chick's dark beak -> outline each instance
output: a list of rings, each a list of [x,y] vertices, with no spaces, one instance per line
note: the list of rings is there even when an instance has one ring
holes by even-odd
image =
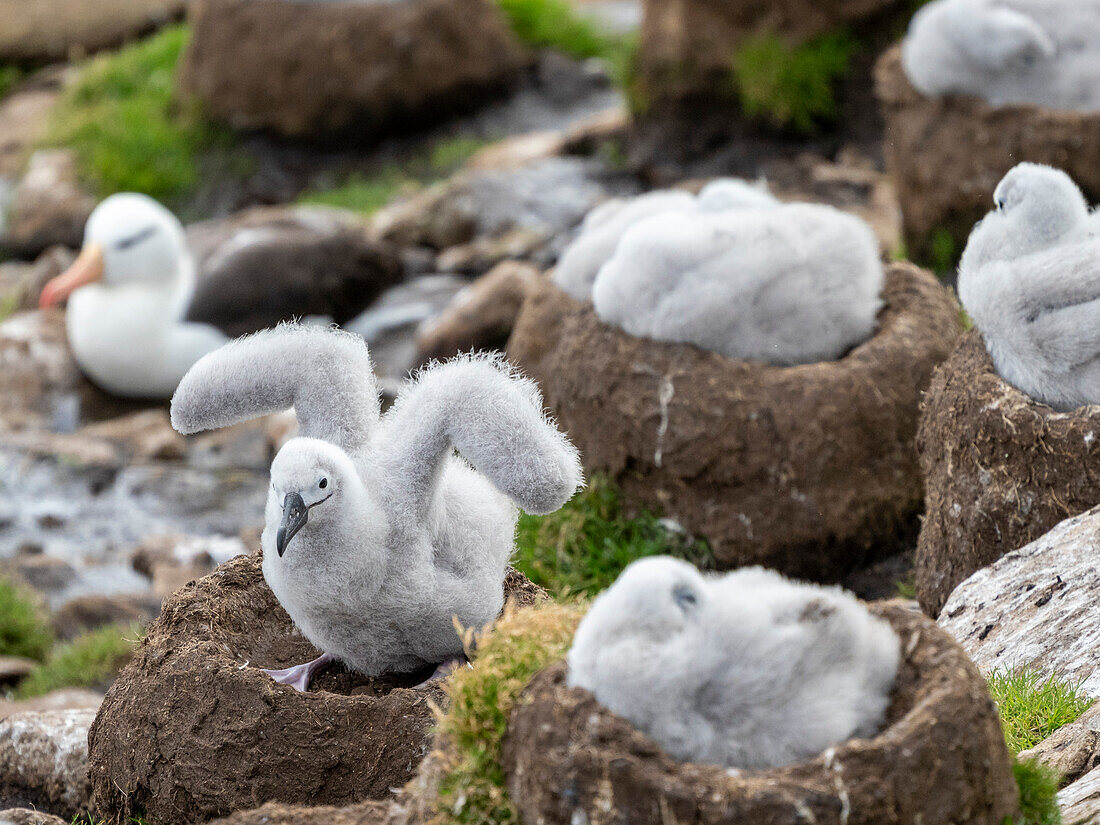
[[[293,492],[287,494],[284,499],[282,513],[282,519],[276,535],[276,545],[279,558],[283,556],[287,546],[296,533],[305,525],[308,519],[308,509],[300,493]]]

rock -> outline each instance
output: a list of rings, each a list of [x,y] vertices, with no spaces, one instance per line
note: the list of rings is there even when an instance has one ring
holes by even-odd
[[[215,820],[209,825],[401,825],[405,820],[392,803],[376,802],[367,802],[341,808],[329,806],[299,806],[276,803],[268,803],[254,810],[236,812],[224,818]]]
[[[64,559],[38,554],[31,555],[22,554],[0,562],[0,575],[6,575],[24,583],[39,593],[54,593],[63,590],[76,580],[76,570]],[[42,524],[43,529],[49,529],[49,524]]]
[[[51,113],[69,72],[67,67],[47,67],[20,81],[0,102],[0,177],[16,179],[21,174],[32,150],[41,143],[45,135]],[[12,5],[14,0],[7,0],[0,8]]]
[[[1020,752],[1018,756],[1020,761],[1036,761],[1052,769],[1061,776],[1063,786],[1074,782],[1100,765],[1100,706],[1094,706],[1074,722],[1063,726],[1034,747]]]
[[[516,170],[535,162],[562,155],[566,147],[566,134],[556,131],[537,132],[515,135],[493,143],[474,154],[467,162],[465,168],[473,170]]]
[[[0,688],[9,688],[14,686],[29,674],[37,666],[35,661],[22,657],[10,656],[0,656]]]
[[[90,789],[87,776],[88,730],[95,716],[91,710],[57,710],[19,713],[0,721],[0,807],[35,807],[55,812],[66,819],[88,814]]]
[[[159,600],[164,600],[189,583],[208,574],[218,565],[238,556],[247,554],[250,550],[239,537],[208,536],[158,535],[149,537],[131,554],[131,565],[135,571],[151,579],[154,596]]]
[[[138,624],[145,625],[159,613],[160,599],[150,594],[133,593],[108,595],[81,595],[67,600],[53,614],[51,621],[55,635],[61,641],[68,641],[86,631],[113,624],[125,625]]]
[[[68,345],[62,309],[31,312],[19,312],[0,322],[0,432],[6,435],[15,430],[32,429],[69,433],[77,429],[81,423],[115,417],[136,407],[133,403],[115,399],[98,389],[83,377]]]
[[[180,82],[184,91],[201,99],[205,113],[240,130],[266,129],[294,139],[370,138],[412,126],[423,126],[476,106],[509,87],[529,60],[499,11],[487,0],[403,0],[399,2],[341,2],[309,3],[298,0],[270,0],[261,4],[243,0],[197,0],[191,11],[192,39],[182,61]]]
[[[1027,668],[1044,673],[1057,673],[1060,679],[1073,683],[1081,682],[1082,692],[1100,699],[1100,575],[1095,566],[1095,550],[1100,534],[1100,507],[1085,513],[1064,521],[1042,537],[977,571],[955,589],[941,611],[938,623],[961,643],[976,664],[986,672],[1001,668]]]
[[[901,65],[899,46],[883,55],[876,69],[876,90],[886,124],[885,151],[887,170],[895,180],[902,208],[904,232],[909,253],[929,258],[937,234],[953,239],[955,255],[962,251],[973,225],[992,208],[992,192],[1005,173],[1022,161],[1050,164],[1063,170],[1075,180],[1091,203],[1100,200],[1100,145],[1080,138],[1100,128],[1100,114],[1052,110],[1028,104],[996,108],[980,99],[967,97],[925,98],[911,86]]]
[[[0,721],[17,714],[28,712],[88,710],[94,712],[98,710],[104,694],[85,689],[59,689],[45,695],[23,700],[0,700]]]
[[[598,162],[574,157],[560,158],[554,157],[514,170],[474,171],[463,173],[379,211],[373,221],[375,236],[401,246],[426,246],[440,250],[469,243],[476,238],[498,238],[515,229],[525,229],[552,238],[563,234],[580,223],[589,210],[613,193],[598,178],[602,173]]]
[[[26,172],[17,187],[7,217],[2,245],[20,257],[33,258],[50,246],[57,245],[78,248],[82,245],[85,224],[96,203],[96,198],[83,189],[79,181],[75,154],[69,149],[51,149],[36,151],[29,160]]]
[[[1,0],[0,5],[0,61],[7,63],[36,63],[64,61],[116,46],[153,30],[182,15],[188,0],[65,0],[35,0],[29,3],[18,0]]]
[[[806,579],[835,581],[850,570],[897,552],[914,529],[923,494],[913,444],[920,395],[937,363],[947,356],[958,331],[954,302],[932,276],[906,263],[888,267],[878,332],[839,361],[785,368],[733,360],[689,346],[640,340],[598,320],[591,306],[569,298],[547,279],[527,299],[507,347],[508,356],[541,384],[549,407],[580,450],[588,470],[610,474],[629,505],[659,511],[709,540],[722,568],[760,563]]]
[[[66,821],[56,816],[25,808],[10,808],[6,810],[0,810],[0,825],[69,825]]]
[[[233,337],[276,325],[281,321],[308,316],[327,316],[341,325],[357,315],[388,288],[401,282],[405,270],[394,248],[367,238],[365,225],[351,213],[317,207],[271,207],[246,210],[228,218],[188,226],[188,240],[198,267],[198,284],[186,318],[212,324]]]
[[[1100,480],[1093,456],[1100,452],[1100,408],[1087,407],[1061,414],[1017,391],[998,376],[977,329],[962,335],[953,353],[937,371],[923,401],[917,443],[925,489],[925,515],[919,537],[916,560],[916,594],[924,610],[935,618],[955,587],[974,572],[1043,535],[1066,517],[1084,512],[1097,503],[1096,490]]]
[[[410,370],[417,366],[415,335],[420,325],[439,314],[465,285],[466,281],[452,275],[430,275],[412,279],[389,290],[367,310],[344,325],[345,329],[362,336],[368,344],[376,373],[381,377],[391,379],[403,379]]]
[[[418,360],[422,363],[435,359],[443,360],[462,352],[504,348],[526,296],[536,287],[540,273],[536,267],[516,261],[507,261],[500,264],[456,295],[441,314],[421,325],[417,333]]]
[[[852,739],[807,762],[777,769],[744,772],[707,765],[676,762],[663,753],[658,745],[623,719],[600,707],[589,692],[566,687],[564,661],[540,673],[531,681],[510,716],[502,760],[509,794],[524,821],[550,825],[595,822],[617,825],[676,822],[682,825],[731,825],[748,822],[877,825],[888,822],[965,823],[972,825],[1001,825],[1016,814],[1018,793],[996,711],[983,679],[956,643],[919,613],[890,602],[872,605],[872,610],[889,621],[901,637],[904,656],[886,728],[872,739]]]
[[[1061,809],[1063,825],[1094,825],[1100,818],[1100,767],[1063,789],[1058,795],[1058,804]]]
[[[435,259],[435,268],[442,272],[452,272],[470,276],[479,276],[486,273],[496,265],[507,260],[528,259],[536,256],[540,249],[544,248],[551,239],[541,230],[535,229],[517,228],[509,231],[498,237],[479,238],[467,243],[444,250]]]
[[[38,305],[39,296],[46,282],[65,271],[75,260],[76,254],[67,247],[55,246],[46,250],[32,263],[17,261],[11,261],[0,264],[0,304],[5,308],[10,307],[14,311],[35,309]]]
[[[159,408],[139,412],[125,416],[87,425],[75,434],[87,438],[101,439],[117,445],[129,460],[150,461],[178,460],[185,457],[187,440],[172,428],[167,409]]]
[[[186,455],[187,441],[172,429],[167,410],[156,408],[88,425],[72,433],[56,433],[33,429],[8,435],[6,443],[31,455],[42,457],[65,457],[66,461],[86,467],[95,467],[116,471],[128,462],[178,460]]]
[[[434,706],[447,701],[441,682],[411,689],[427,673],[369,680],[332,665],[316,676],[309,694],[276,683],[260,670],[308,661],[318,653],[297,631],[262,579],[260,554],[238,557],[169,598],[131,663],[118,677],[89,734],[91,780],[98,814],[119,820],[141,811],[157,825],[188,825],[268,802],[341,806],[390,796],[391,789],[407,781],[430,746]],[[506,581],[507,594],[518,589]]]

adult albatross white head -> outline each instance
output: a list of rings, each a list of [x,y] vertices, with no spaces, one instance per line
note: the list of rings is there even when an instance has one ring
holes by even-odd
[[[66,326],[73,353],[82,370],[96,383],[113,394],[130,397],[164,398],[170,396],[184,374],[200,357],[227,342],[227,337],[212,325],[182,321],[194,290],[194,268],[181,224],[172,213],[156,201],[142,194],[124,193],[106,198],[93,212],[86,225],[84,247],[77,261],[64,273],[47,283],[40,297],[40,307],[52,307],[67,299]]]

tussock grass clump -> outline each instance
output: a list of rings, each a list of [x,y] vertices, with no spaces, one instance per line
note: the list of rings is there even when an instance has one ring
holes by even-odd
[[[103,197],[121,191],[141,192],[170,203],[186,196],[198,185],[200,156],[207,151],[232,144],[229,132],[204,122],[196,110],[176,98],[176,68],[190,32],[184,24],[169,27],[145,40],[87,60],[75,81],[66,89],[52,114],[44,144],[71,147],[76,153],[82,177]]]
[[[34,670],[19,686],[16,692],[17,698],[29,698],[67,687],[106,688],[118,673],[130,660],[143,631],[139,625],[108,625],[82,634],[70,642],[54,647],[44,663]]]
[[[607,478],[598,475],[590,479],[588,486],[557,512],[541,517],[522,515],[518,527],[515,566],[535,583],[556,595],[571,594],[594,595],[609,586],[632,560],[648,556],[666,554],[677,556],[703,568],[713,568],[713,554],[705,542],[671,530],[653,514],[644,513],[633,519],[626,519],[617,490]]]
[[[836,118],[835,83],[845,75],[857,43],[848,33],[842,32],[824,36],[797,47],[790,46],[773,33],[767,33],[748,38],[736,50],[732,63],[733,84],[746,116],[767,121],[774,126],[809,133]]]
[[[447,688],[452,702],[448,711],[440,716],[439,731],[444,743],[444,773],[441,780],[434,824],[443,825],[462,823],[519,825],[519,817],[507,794],[501,760],[501,749],[510,713],[521,691],[538,671],[565,656],[585,609],[578,605],[547,603],[528,608],[508,611],[495,625],[477,637],[472,668],[458,669]]]
[[[1061,727],[1077,720],[1092,704],[1092,699],[1082,693],[1079,685],[1070,684],[1052,675],[1046,676],[1029,669],[1014,670],[1000,669],[990,674],[988,683],[991,695],[997,704],[1007,744],[1014,757],[1021,751],[1033,747]],[[1020,792],[1021,825],[1061,825],[1061,818],[1056,798],[1061,778],[1055,771],[1036,762],[1016,758],[1014,772]]]
[[[35,594],[6,578],[0,578],[0,656],[13,656],[41,660],[45,658],[53,643],[53,634],[45,609]]]
[[[1092,704],[1092,699],[1080,692],[1080,686],[1067,683],[1053,675],[1045,676],[1029,669],[1015,670],[1000,669],[990,674],[988,681],[990,692],[998,707],[1007,744],[1014,754],[1034,746],[1063,726],[1077,720]]]

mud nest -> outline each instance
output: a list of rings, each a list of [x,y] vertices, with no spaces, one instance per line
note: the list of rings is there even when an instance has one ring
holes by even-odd
[[[903,229],[910,254],[929,260],[938,235],[951,238],[955,254],[961,253],[975,222],[992,209],[992,193],[1003,176],[1020,161],[1050,164],[1067,172],[1082,188],[1092,203],[1100,199],[1100,141],[1086,138],[1100,132],[1100,114],[1048,109],[1034,105],[992,106],[979,98],[963,96],[926,98],[911,85],[902,66],[899,45],[884,54],[876,68],[876,91],[886,126],[885,155],[888,170],[895,182],[903,216]]]
[[[666,755],[653,740],[599,705],[588,691],[566,688],[564,661],[542,672],[530,683],[510,718],[503,759],[510,796],[525,822],[561,825],[583,821],[612,825],[642,825],[675,822],[685,825],[794,825],[813,821],[819,825],[890,825],[894,823],[1001,825],[1017,812],[1017,788],[996,710],[981,675],[953,639],[924,616],[900,603],[877,603],[871,611],[889,621],[901,637],[904,655],[885,729],[873,739],[849,741],[808,762],[778,769],[738,772],[715,766],[677,762]]]
[[[851,570],[902,548],[916,533],[922,490],[914,446],[920,396],[936,364],[948,356],[959,331],[954,301],[931,275],[907,263],[888,267],[877,333],[838,361],[789,367],[734,360],[687,345],[662,343],[633,337],[599,320],[590,303],[578,303],[545,279],[525,303],[508,346],[509,357],[542,385],[547,402],[582,453],[587,469],[610,474],[631,506],[659,511],[709,540],[721,567],[761,564],[801,577],[833,582]]]
[[[296,629],[263,580],[260,554],[237,558],[174,594],[150,629],[132,663],[123,671],[105,699],[89,735],[89,769],[97,815],[118,824],[140,815],[159,825],[190,825],[273,801],[290,804],[341,805],[385,797],[412,777],[430,745],[434,705],[445,706],[446,698],[441,681],[413,688],[431,672],[370,679],[333,664],[316,675],[307,694],[273,682],[260,668],[278,668],[307,661],[320,654]],[[543,592],[513,570],[505,583],[506,598],[516,605],[531,604]]]
[[[966,333],[951,356],[936,372],[923,405],[917,443],[926,490],[926,513],[918,540],[916,595],[928,615],[937,616],[953,590],[972,573],[1042,536],[1065,518],[1087,511],[1096,504],[1100,487],[1100,407],[1090,406],[1062,414],[1018,391],[998,376],[977,329]]]

